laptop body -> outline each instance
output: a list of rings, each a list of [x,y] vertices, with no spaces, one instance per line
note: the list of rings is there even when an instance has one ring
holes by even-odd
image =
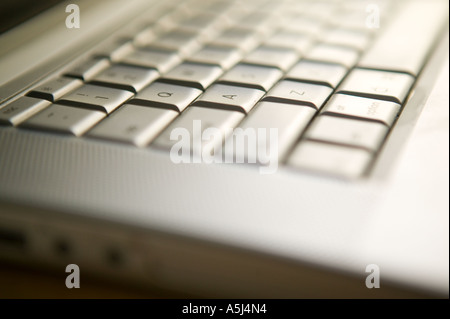
[[[261,174],[257,165],[173,163],[165,152],[149,147],[138,148],[115,143],[0,125],[0,179],[2,258],[33,267],[44,266],[59,270],[70,264],[76,264],[84,271],[134,285],[153,286],[189,292],[208,297],[292,298],[305,297],[398,297],[429,296],[448,297],[448,72],[448,14],[425,66],[419,74],[402,112],[368,175],[362,179],[348,180],[280,164],[275,174]],[[99,42],[134,18],[145,8],[152,11],[155,4],[142,1],[100,1],[93,3],[80,1],[81,27],[70,29],[65,24],[67,3],[60,4],[1,36],[1,101],[5,105],[62,68],[73,66]],[[365,283],[373,264],[380,270],[381,287],[370,289]]]

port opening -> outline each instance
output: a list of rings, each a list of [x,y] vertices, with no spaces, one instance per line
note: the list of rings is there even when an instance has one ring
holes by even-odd
[[[21,232],[9,229],[0,228],[0,245],[4,247],[9,246],[7,247],[12,247],[18,249],[24,249],[26,245],[26,242],[25,235]]]

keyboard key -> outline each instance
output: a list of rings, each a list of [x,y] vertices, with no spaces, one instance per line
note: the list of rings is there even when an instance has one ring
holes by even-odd
[[[188,149],[194,156],[194,162],[201,162],[200,156],[203,152],[209,154],[214,150],[221,150],[223,141],[231,131],[232,128],[236,127],[245,115],[240,112],[191,106],[184,112],[157,138],[152,145],[158,148],[170,150],[176,144]],[[175,139],[171,140],[170,135],[176,133],[175,129],[183,129],[189,133],[189,140],[179,140],[179,136],[175,135]],[[213,137],[209,136],[202,139],[203,132],[209,128],[214,128],[218,130],[220,136]]]
[[[23,126],[29,128],[41,129],[55,131],[70,134],[76,136],[80,136],[83,134],[106,116],[103,112],[83,109],[79,108],[53,104],[23,123]]]
[[[222,74],[222,69],[217,66],[212,66],[189,63],[182,63],[170,71],[161,78],[160,81],[181,85],[189,86],[203,90],[207,88],[211,84]]]
[[[335,1],[328,1],[324,2],[318,1],[312,1],[307,3],[305,7],[300,13],[306,18],[309,18],[313,20],[317,20],[326,23],[336,14],[336,10],[340,7],[339,6],[344,4],[348,1],[341,2]],[[361,10],[362,13],[365,14],[365,10]],[[355,1],[351,1],[353,5]],[[356,2],[360,2],[358,0]]]
[[[343,65],[348,68],[350,68],[354,66],[359,56],[358,51],[350,48],[331,45],[325,44],[319,44],[310,50],[306,56],[307,59],[323,62],[337,63]]]
[[[151,141],[179,114],[172,110],[125,104],[119,109],[89,132],[88,136],[98,138],[112,140],[135,145],[139,147],[143,147]]]
[[[305,17],[299,16],[295,17],[287,20],[284,25],[283,28],[288,31],[294,31],[298,33],[314,37],[318,36],[322,31],[324,26],[321,20]]]
[[[340,10],[329,19],[328,23],[332,28],[343,29],[341,28],[355,30],[362,32],[370,32],[374,33],[378,28],[374,25],[372,28],[368,19],[368,15],[363,6],[368,4],[361,0],[359,9],[352,9],[351,11],[345,10]],[[383,23],[384,18],[387,14],[387,12],[381,12],[381,9],[379,14],[380,20],[380,27]],[[358,2],[352,1],[348,2],[355,6]]]
[[[249,54],[243,61],[244,63],[275,67],[285,72],[299,59],[299,53],[293,50],[289,49],[278,48],[268,47],[263,46],[256,49]]]
[[[366,150],[334,145],[330,145],[322,143],[303,141],[295,148],[288,160],[288,165],[310,171],[327,174],[346,179],[354,179],[360,177],[367,171],[368,167],[372,160],[372,155]]]
[[[229,47],[237,48],[243,52],[248,52],[257,46],[260,40],[258,35],[255,31],[247,29],[237,27],[233,27],[226,30],[222,33],[218,35],[216,39],[209,44],[214,45]]]
[[[225,12],[234,6],[238,6],[239,4],[232,1],[225,0],[223,1],[210,1],[206,2],[202,1],[199,1],[199,9],[203,11],[204,12],[221,13]]]
[[[145,26],[147,27],[142,27],[135,31],[132,35],[134,36],[133,40],[133,44],[137,47],[142,47],[150,45],[154,40],[163,34],[169,31],[168,30],[167,28],[157,23],[150,23],[152,24]]]
[[[192,31],[200,35],[200,39],[205,40],[209,39],[216,35],[219,30],[223,29],[229,25],[229,22],[222,16],[210,13],[201,12],[195,14],[180,22],[179,27],[180,29]]]
[[[44,83],[44,84],[40,85],[27,94],[28,96],[40,98],[48,100],[53,102],[59,99],[64,95],[81,86],[84,83],[80,80],[71,78],[62,77],[58,77],[60,78],[53,79]]]
[[[222,47],[206,46],[201,49],[187,58],[187,62],[188,61],[206,64],[211,64],[220,66],[222,69],[226,70],[235,65],[241,58],[241,53],[237,49]]]
[[[195,31],[204,29],[217,22],[218,17],[214,14],[206,13],[197,13],[179,22],[180,27],[184,29],[191,29],[195,30]]]
[[[274,18],[273,13],[259,11],[255,11],[242,17],[236,24],[238,27],[250,29],[255,31],[261,34],[265,34],[276,28],[277,22]]]
[[[248,113],[264,94],[261,90],[245,88],[227,85],[215,84],[208,89],[203,95],[194,102],[194,105],[216,108],[221,108]]]
[[[21,123],[30,117],[43,109],[47,107],[51,104],[49,101],[31,97],[24,96],[26,97],[21,97],[14,101],[10,103],[0,107],[0,124],[3,124],[15,126]]]
[[[124,56],[133,50],[133,46],[131,38],[118,38],[120,39],[115,39],[108,41],[102,45],[94,51],[93,55],[97,57],[110,59],[112,61],[117,61]]]
[[[360,96],[390,101],[402,104],[414,82],[414,78],[410,75],[398,73],[372,70],[354,69],[347,77],[338,89],[339,92]]]
[[[360,97],[342,94],[335,94],[322,110],[322,114],[338,115],[380,122],[390,127],[396,118],[400,109],[400,105],[396,103]]]
[[[444,1],[427,1],[423,2],[415,1],[402,2],[404,6],[392,22],[388,25],[361,59],[359,66],[364,67],[392,71],[405,72],[417,77],[436,39],[439,34],[438,30],[442,28],[448,18],[448,2]],[[431,18],[422,18],[424,17],[433,17]]]
[[[181,112],[194,100],[203,92],[198,89],[164,83],[155,82],[143,90],[132,100],[129,103],[170,109]]]
[[[347,70],[344,66],[336,64],[328,63],[323,63],[311,61],[303,60],[298,63],[290,70],[286,76],[286,79],[297,81],[301,81],[320,84],[329,86],[335,88],[341,81],[346,74]]]
[[[280,103],[261,102],[256,105],[254,110],[243,122],[239,127],[244,130],[251,129],[257,136],[257,144],[253,146],[249,145],[249,147],[258,147],[259,143],[265,141],[258,138],[258,129],[265,129],[267,145],[264,145],[267,154],[276,154],[279,162],[283,160],[291,148],[297,141],[304,130],[317,111],[312,108],[304,106]],[[271,145],[269,135],[271,129],[276,129],[278,137],[277,141],[278,150],[270,150]],[[249,150],[245,149],[234,150],[234,154],[239,157],[245,158],[248,163]],[[245,137],[246,131],[236,131],[235,141],[239,138]]]
[[[305,134],[305,137],[312,140],[328,142],[364,148],[370,151],[377,151],[384,139],[388,131],[388,127],[380,123],[361,121],[353,119],[348,119],[324,115],[317,118]]]
[[[198,49],[200,45],[197,39],[198,35],[194,32],[190,32],[176,29],[168,32],[162,35],[150,44],[154,47],[172,50],[176,51],[182,56],[188,55]]]
[[[128,90],[134,93],[139,92],[143,88],[155,80],[159,77],[159,73],[155,70],[151,70],[130,66],[117,65],[113,65],[93,78],[91,82],[93,84],[102,85],[120,89]]]
[[[224,84],[228,84],[242,86],[259,89],[267,91],[281,78],[283,74],[280,70],[276,68],[266,67],[238,64],[222,76],[219,81]]]
[[[175,52],[171,51],[157,50],[148,49],[142,48],[144,49],[135,50],[131,52],[120,60],[121,63],[124,64],[134,65],[148,68],[152,68],[157,70],[161,73],[165,73],[175,66],[181,62],[181,60]]]
[[[107,59],[102,58],[100,59],[91,59],[83,62],[79,64],[75,67],[66,72],[66,75],[84,80],[85,81],[89,81],[96,75],[105,69],[110,65]]]
[[[273,35],[267,40],[265,41],[265,45],[268,46],[278,47],[285,48],[293,49],[301,53],[307,52],[311,45],[311,40],[308,36],[300,34],[296,32],[292,31],[279,31]]]
[[[267,93],[263,100],[273,102],[277,102],[294,104],[307,105],[319,109],[333,91],[331,88],[325,86],[289,81],[281,81]]]
[[[348,29],[332,29],[327,32],[321,36],[321,41],[329,44],[349,47],[357,50],[362,51],[366,49],[369,43],[370,38],[368,33],[360,31]]]
[[[59,103],[72,106],[76,106],[88,108],[105,112],[109,114],[115,110],[119,106],[131,98],[134,94],[128,91],[104,87],[87,84],[81,87],[73,92],[68,94],[61,99]]]

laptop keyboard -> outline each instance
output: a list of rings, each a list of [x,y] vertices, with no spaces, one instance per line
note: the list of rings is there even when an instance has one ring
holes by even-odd
[[[377,8],[381,13],[379,21],[369,19],[369,1],[206,1],[196,0],[185,2],[163,1],[89,52],[83,61],[60,71],[28,91],[21,97],[0,107],[0,124],[25,129],[41,130],[67,134],[83,138],[126,143],[142,148],[154,148],[169,152],[177,141],[170,138],[174,128],[184,128],[194,136],[193,122],[201,120],[203,131],[212,127],[222,132],[221,138],[202,140],[200,146],[190,145],[192,152],[196,146],[210,152],[222,147],[232,128],[253,129],[278,129],[278,162],[288,166],[348,178],[366,176],[396,121],[433,43],[432,34],[436,34],[440,25],[434,20],[420,27],[433,33],[417,33],[414,38],[404,36],[417,30],[414,25],[419,9],[406,6],[402,1],[377,1]],[[237,156],[247,156],[244,150],[235,150]],[[380,28],[374,23],[386,24],[388,29]]]

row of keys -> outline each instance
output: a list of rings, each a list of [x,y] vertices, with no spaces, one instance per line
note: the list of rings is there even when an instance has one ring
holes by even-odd
[[[409,75],[365,70],[354,70],[340,88],[339,92],[382,99],[393,100],[399,104],[403,101],[413,80]],[[58,103],[74,106],[88,107],[110,113],[134,95],[130,92],[104,87],[96,86],[88,84],[78,88],[74,91],[63,96]],[[281,81],[264,96],[265,101],[300,104],[319,108],[332,92],[330,88],[320,85],[291,81]],[[201,91],[162,83],[156,83],[148,88],[150,89],[136,97],[136,103],[150,101],[156,106],[163,106],[182,111],[201,94]],[[250,99],[251,103],[246,102],[248,94],[242,92],[259,92],[259,90],[247,90],[243,88],[226,85],[216,85],[209,90],[196,102],[198,105],[212,103],[230,108],[237,108],[245,113],[264,95],[264,91],[257,94],[257,99]],[[351,90],[345,90],[355,79],[354,73],[370,73],[374,79],[373,73],[383,73],[383,77],[379,77],[381,82],[385,79],[392,81],[396,78],[405,79],[402,86],[396,80],[396,86],[390,84],[389,88],[393,94],[386,98],[385,93],[380,94],[368,82],[367,89]],[[70,90],[81,85],[80,81],[63,78],[49,82],[54,86],[45,85],[38,88],[29,95],[47,98],[51,101],[55,101],[65,90]],[[379,118],[379,120],[387,123],[387,119]],[[356,81],[355,85],[361,86],[360,81]],[[243,69],[251,67],[242,65]],[[232,84],[240,84],[237,80]],[[182,93],[174,94],[174,90]],[[327,108],[328,113],[333,111]],[[357,107],[351,111],[356,112]],[[359,111],[364,109],[360,106]]]
[[[223,131],[227,128],[278,128],[279,160],[286,160],[293,166],[337,172],[338,161],[344,162],[343,175],[358,175],[364,172],[388,133],[414,81],[412,76],[400,73],[356,68],[344,79],[348,69],[358,64],[360,52],[366,48],[371,36],[369,32],[349,28],[323,29],[323,23],[332,11],[328,9],[319,14],[316,9],[302,16],[292,13],[286,23],[277,21],[271,11],[273,3],[268,3],[256,12],[232,18],[222,14],[220,21],[214,22],[219,14],[187,8],[181,13],[175,13],[157,25],[142,30],[136,38],[122,38],[106,44],[94,52],[94,58],[65,73],[72,78],[58,78],[36,88],[26,96],[0,108],[0,123],[62,132],[129,143],[142,147],[152,143],[157,147],[167,148],[175,142],[169,141],[172,128],[184,127],[192,130],[194,120],[201,120],[205,128],[216,127]],[[210,140],[205,148],[211,150],[220,148],[226,135],[219,140]],[[318,153],[330,159],[313,160]],[[334,88],[338,92],[327,102]],[[315,115],[317,119],[309,126]]]

